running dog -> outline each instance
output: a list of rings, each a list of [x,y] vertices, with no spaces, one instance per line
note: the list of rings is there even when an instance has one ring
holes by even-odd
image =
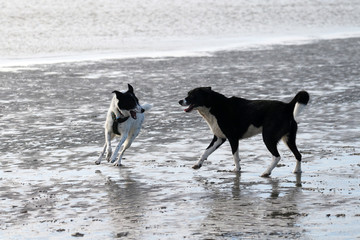
[[[185,99],[179,101],[179,104],[187,107],[184,111],[189,113],[193,110],[197,110],[207,122],[214,135],[213,139],[198,161],[192,168],[199,169],[207,158],[228,139],[230,143],[235,164],[234,171],[239,172],[241,168],[238,148],[240,139],[248,138],[257,134],[262,133],[263,140],[267,148],[272,155],[272,163],[261,176],[268,177],[281,159],[277,147],[279,140],[283,140],[295,156],[296,160],[296,166],[293,173],[301,173],[301,155],[296,146],[296,141],[297,123],[295,118],[307,104],[309,100],[309,94],[305,91],[301,91],[294,97],[290,103],[285,103],[280,101],[264,100],[251,100],[235,97],[229,98],[219,93],[212,90],[211,87],[200,87],[190,91]]]
[[[95,164],[100,164],[106,150],[106,157],[107,161],[112,163],[116,166],[121,166],[121,161],[124,154],[125,150],[129,148],[134,140],[139,134],[144,118],[144,112],[150,110],[151,105],[149,104],[140,105],[137,97],[135,96],[133,87],[128,83],[128,90],[124,93],[117,91],[113,91],[114,95],[109,108],[105,124],[105,144],[99,157]],[[115,136],[120,137],[120,141],[117,146],[113,154],[112,155],[111,141]],[[120,147],[121,149],[118,159],[117,157]]]

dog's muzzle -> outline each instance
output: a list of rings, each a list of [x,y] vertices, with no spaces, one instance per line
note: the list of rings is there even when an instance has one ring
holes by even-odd
[[[187,106],[186,100],[180,100],[179,103],[181,106]]]
[[[135,114],[140,113],[144,113],[145,111],[146,110],[142,108],[138,109],[138,108],[134,110],[131,110],[130,112],[131,116],[133,119],[137,119],[137,115]]]
[[[185,100],[180,100],[179,103],[181,106],[187,106],[189,107],[183,110],[186,112],[190,112],[195,108],[195,104],[190,104],[184,99]]]

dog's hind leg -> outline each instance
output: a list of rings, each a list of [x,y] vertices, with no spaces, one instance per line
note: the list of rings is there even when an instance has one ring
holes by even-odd
[[[279,140],[278,141],[275,137],[274,139],[274,135],[268,134],[263,131],[263,139],[266,146],[273,156],[272,158],[272,162],[266,170],[261,176],[264,177],[268,177],[270,176],[272,171],[277,165],[281,158],[279,153],[277,149],[277,144]]]
[[[289,134],[283,137],[283,140],[288,147],[292,152],[294,155],[296,159],[296,165],[294,170],[293,173],[300,173],[302,172],[301,167],[301,161],[302,157],[300,153],[297,148],[296,143],[296,137],[297,125],[295,121],[292,125],[293,126]]]
[[[114,136],[109,132],[105,131],[105,143],[102,152],[101,152],[97,161],[95,161],[95,164],[99,165],[100,164],[103,157],[105,153],[106,152],[107,152],[107,156],[106,157],[109,162],[109,160],[112,154],[111,143],[111,141]]]
[[[226,140],[227,139],[222,138],[218,138],[218,137],[214,135],[213,139],[210,144],[205,151],[201,156],[198,162],[191,168],[196,169],[202,168],[201,167],[203,163],[208,157],[211,154],[223,144]]]
[[[105,143],[102,151],[100,154],[100,155],[97,161],[95,161],[95,164],[99,165],[100,164],[106,150],[107,144],[108,143]]]
[[[272,156],[272,162],[265,172],[260,176],[263,177],[268,177],[270,176],[272,171],[277,165],[281,158],[280,156]]]
[[[106,148],[106,153],[107,151],[106,158],[108,162],[109,162],[111,158],[112,154],[111,140],[114,138],[114,134],[113,134],[110,132],[105,132],[105,136],[106,144],[105,142]]]

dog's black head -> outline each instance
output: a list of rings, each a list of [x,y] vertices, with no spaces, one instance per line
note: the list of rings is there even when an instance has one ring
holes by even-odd
[[[134,119],[136,119],[137,118],[136,113],[143,113],[145,110],[140,106],[138,98],[135,96],[133,87],[129,84],[128,85],[128,90],[124,93],[118,91],[114,91],[112,92],[116,94],[116,98],[118,99],[117,107],[121,114],[125,116],[130,116]]]
[[[188,92],[188,96],[184,99],[179,101],[179,104],[183,106],[187,106],[189,107],[184,110],[186,112],[190,112],[195,109],[195,110],[199,107],[209,107],[209,96],[210,96],[212,92],[211,87],[200,87],[192,90]]]

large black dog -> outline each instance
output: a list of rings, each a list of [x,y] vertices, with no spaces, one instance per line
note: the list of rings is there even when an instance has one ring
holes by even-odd
[[[264,100],[251,100],[235,97],[228,98],[221,94],[212,90],[210,87],[200,87],[190,91],[185,99],[179,101],[180,105],[189,107],[184,112],[190,112],[193,110],[197,110],[207,122],[214,135],[213,139],[208,147],[201,156],[199,161],[192,168],[199,169],[207,158],[212,153],[228,139],[230,143],[235,164],[235,171],[240,171],[240,160],[238,150],[239,140],[253,136],[257,134],[262,133],[264,143],[273,156],[273,159],[271,164],[261,176],[265,177],[269,176],[280,160],[280,155],[277,149],[277,145],[280,139],[283,139],[295,156],[297,163],[293,173],[301,173],[301,155],[296,146],[296,141],[297,123],[295,118],[299,113],[307,104],[309,100],[309,94],[305,91],[301,91],[294,97],[290,103],[285,103],[280,101]]]

